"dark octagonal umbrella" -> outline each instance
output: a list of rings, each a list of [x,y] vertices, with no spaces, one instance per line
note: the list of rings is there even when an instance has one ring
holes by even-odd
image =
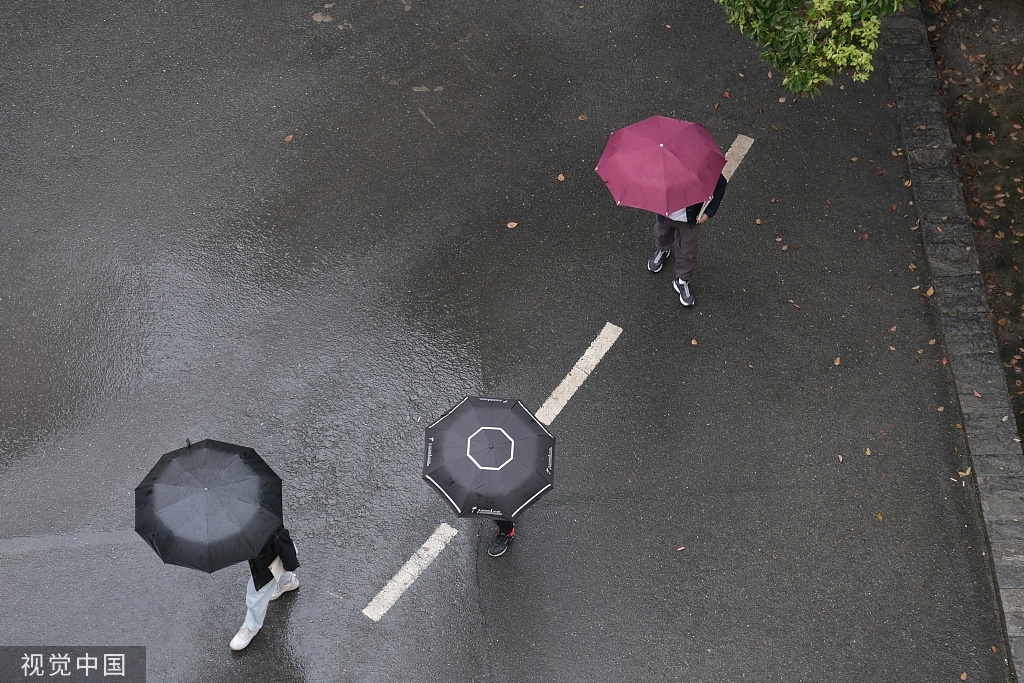
[[[468,397],[426,429],[423,478],[438,489],[460,517],[482,516],[511,520],[552,487],[555,439],[545,428],[519,401],[508,399]]]
[[[206,439],[164,455],[135,490],[136,510],[135,529],[166,563],[198,569],[209,573],[255,557],[282,523],[282,481],[252,448]]]

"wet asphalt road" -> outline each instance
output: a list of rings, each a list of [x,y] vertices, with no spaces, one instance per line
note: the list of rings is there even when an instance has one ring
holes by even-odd
[[[919,236],[912,230],[898,128],[880,54],[876,79],[795,103],[712,3],[652,2],[593,6],[561,1],[506,4],[401,0],[355,3],[162,3],[133,9],[100,0],[70,5],[13,2],[0,17],[0,193],[0,564],[8,581],[0,607],[0,645],[145,644],[151,681],[825,681],[1005,681],[1001,624],[975,494],[956,473],[968,467],[933,311],[916,286],[927,282]],[[163,564],[133,533],[133,489],[161,453],[203,436],[253,445],[285,480],[285,517],[301,549],[303,588],[272,605],[264,631],[239,655],[226,646],[244,615],[245,566],[208,575]],[[608,320],[625,331],[551,427],[558,440],[557,488],[522,517],[518,544],[501,560],[487,559],[488,524],[456,519],[418,477],[423,427],[468,393],[514,397],[536,410]],[[655,113],[704,122],[725,149],[739,133],[756,139],[702,240],[694,310],[681,310],[664,273],[646,273],[650,216],[614,206],[592,169],[609,131]],[[359,613],[442,520],[460,532],[379,624]]]

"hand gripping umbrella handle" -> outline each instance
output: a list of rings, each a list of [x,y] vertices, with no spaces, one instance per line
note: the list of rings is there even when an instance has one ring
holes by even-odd
[[[700,211],[696,219],[697,223],[704,214],[704,213],[711,201],[711,199],[705,201],[702,206]]]

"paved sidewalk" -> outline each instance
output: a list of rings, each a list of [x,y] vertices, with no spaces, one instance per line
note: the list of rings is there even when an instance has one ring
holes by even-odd
[[[1008,397],[978,262],[977,247],[964,202],[946,118],[939,96],[934,58],[919,8],[915,7],[902,16],[886,20],[882,41],[890,63],[890,81],[896,94],[907,159],[944,341],[958,397],[959,409],[979,493],[1015,671],[1024,670],[1024,476],[1024,457]]]

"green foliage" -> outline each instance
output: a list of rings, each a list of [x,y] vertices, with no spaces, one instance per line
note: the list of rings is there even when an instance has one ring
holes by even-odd
[[[762,58],[785,74],[783,84],[795,93],[816,95],[823,85],[831,85],[833,75],[848,69],[855,81],[866,81],[872,70],[871,59],[876,48],[882,16],[899,12],[908,0],[715,0],[725,11],[731,24],[763,47]]]

